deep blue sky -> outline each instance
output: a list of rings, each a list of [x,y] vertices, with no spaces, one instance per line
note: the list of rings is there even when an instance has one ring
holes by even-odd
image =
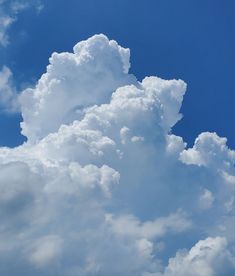
[[[45,1],[43,10],[38,16],[31,8],[19,14],[18,21],[13,24],[9,32],[11,44],[5,49],[0,50],[1,65],[5,64],[11,68],[15,77],[15,82],[18,87],[23,87],[39,78],[45,70],[50,54],[54,51],[71,51],[74,44],[79,41],[97,33],[104,33],[110,38],[117,40],[119,44],[131,48],[131,71],[141,80],[144,76],[155,75],[165,78],[180,78],[186,81],[188,86],[182,109],[184,116],[182,120],[174,129],[174,133],[181,135],[191,145],[197,135],[203,131],[215,131],[221,136],[226,136],[231,147],[235,148],[235,80],[235,0],[229,0],[98,0],[56,0],[52,1]],[[22,142],[19,127],[20,117],[0,114],[0,122],[2,131],[0,137],[0,145],[14,146]]]

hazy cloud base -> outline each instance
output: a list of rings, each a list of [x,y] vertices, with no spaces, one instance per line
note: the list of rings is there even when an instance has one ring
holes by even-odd
[[[235,153],[227,147],[225,138],[220,138],[214,133],[202,133],[196,140],[193,148],[186,149],[186,144],[181,137],[173,135],[171,129],[181,118],[180,110],[186,88],[186,84],[181,80],[164,80],[157,77],[148,77],[140,82],[132,75],[128,73],[130,65],[130,51],[121,47],[114,41],[109,41],[105,35],[96,35],[86,41],[79,42],[74,48],[73,53],[52,53],[46,73],[42,75],[35,88],[24,90],[19,99],[23,117],[22,132],[28,139],[26,143],[14,149],[0,147],[0,274],[13,276],[24,275],[101,275],[145,275],[169,275],[190,276],[231,275],[235,274],[234,243],[234,203],[235,173],[234,169]],[[0,74],[0,81],[10,73],[6,68]]]

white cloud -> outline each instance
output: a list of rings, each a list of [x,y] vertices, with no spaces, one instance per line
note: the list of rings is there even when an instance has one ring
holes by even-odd
[[[0,106],[3,111],[10,112],[15,112],[19,111],[19,107],[18,96],[17,91],[13,84],[12,77],[12,73],[10,69],[8,67],[4,66],[0,72]]]
[[[210,191],[206,189],[204,189],[199,199],[199,207],[203,209],[207,209],[211,208],[215,199],[211,191]]]
[[[228,215],[233,219],[234,173],[234,152],[227,147],[226,140],[212,133],[205,133],[198,136],[192,149],[186,149],[186,144],[181,137],[172,134],[172,127],[182,118],[179,112],[187,85],[181,80],[164,80],[157,77],[147,77],[141,82],[128,73],[130,51],[123,48],[103,35],[97,35],[76,45],[73,53],[53,53],[46,72],[40,79],[35,88],[24,91],[20,98],[23,119],[22,130],[29,140],[22,145],[13,149],[0,147],[0,216],[1,220],[0,233],[0,265],[3,273],[11,276],[22,275],[101,275],[186,275],[187,268],[193,272],[200,263],[203,272],[212,273],[219,270],[223,276],[227,273],[226,261],[234,272],[232,252],[233,240],[230,234],[235,227],[228,224]],[[179,250],[189,246],[193,241],[196,245],[192,249],[188,249],[183,255]],[[222,238],[212,238],[217,235],[226,236]],[[212,237],[204,240],[205,234]],[[177,252],[176,257],[167,262]],[[224,229],[217,227],[224,224]]]
[[[40,1],[34,1],[32,2],[28,0],[1,0],[0,3],[0,45],[4,46],[4,47],[8,45],[9,44],[9,40],[8,31],[11,25],[16,21],[17,21],[18,14],[24,10],[30,7],[35,7],[39,12],[43,7]]]
[[[141,238],[152,239],[158,237],[164,236],[168,231],[182,232],[191,227],[191,222],[184,213],[179,211],[166,217],[158,218],[153,221],[149,221],[141,223],[137,218],[132,215],[126,215],[115,218],[111,215],[107,215],[106,220],[111,226],[114,232],[121,235],[134,237]]]
[[[9,42],[8,36],[6,32],[7,32],[7,30],[14,21],[15,20],[11,17],[7,15],[1,14],[0,15],[0,44],[3,46],[7,46],[7,45]]]
[[[219,137],[216,133],[205,132],[205,133],[200,134],[196,140],[194,145],[192,149],[189,149],[182,152],[181,156],[181,160],[187,164],[195,164],[195,165],[208,167],[212,169],[218,170],[223,169],[228,170],[232,168],[235,160],[235,151],[230,150],[226,144],[228,139]]]
[[[62,246],[63,242],[60,237],[55,236],[51,235],[52,236],[46,236],[34,241],[30,245],[28,249],[28,252],[26,252],[26,255],[29,255],[29,258],[32,263],[39,267],[44,266],[48,264],[50,265],[52,264],[54,259],[58,258],[62,250]]]
[[[22,96],[22,114],[24,118],[24,123],[22,124],[23,132],[30,140],[40,139],[52,132],[57,131],[62,124],[67,124],[71,123],[76,119],[83,116],[85,108],[93,105],[108,102],[112,93],[120,86],[137,83],[134,76],[128,75],[129,65],[129,50],[122,48],[114,41],[110,41],[104,36],[97,36],[85,41],[78,43],[74,48],[74,53],[53,53],[50,59],[50,64],[47,68],[47,72],[42,76],[34,90],[30,89],[26,90]]]
[[[171,258],[164,274],[164,275],[168,276],[172,275],[189,276],[201,276],[224,275],[232,275],[234,272],[234,258],[231,254],[227,249],[227,244],[226,239],[220,237],[210,238],[199,241],[196,245],[191,248],[189,252],[185,251],[178,252],[175,258]]]
[[[8,31],[13,23],[17,21],[19,13],[33,6],[39,13],[43,7],[40,1],[18,0],[1,0],[0,3],[0,46],[6,47],[10,43],[10,39],[8,35]],[[17,92],[15,88],[12,83],[13,76],[11,70],[7,66],[3,66],[0,72],[0,108],[1,112],[19,112],[19,106]]]

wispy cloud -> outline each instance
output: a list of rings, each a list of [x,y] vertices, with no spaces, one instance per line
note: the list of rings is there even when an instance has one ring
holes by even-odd
[[[9,41],[8,31],[12,24],[16,21],[19,14],[21,12],[31,7],[35,8],[37,12],[41,12],[42,8],[43,10],[43,5],[41,1],[18,0],[1,0],[0,3],[0,45],[1,45],[5,47],[9,44],[10,40]]]
[[[10,39],[8,33],[8,31],[13,23],[17,21],[18,15],[23,11],[31,7],[35,8],[38,13],[43,9],[43,4],[39,1],[34,1],[34,2],[26,0],[1,0],[0,3],[0,46],[5,47],[5,49],[10,42]],[[18,98],[18,94],[16,89],[13,83],[13,75],[9,67],[3,66],[0,72],[0,108],[1,112],[19,112]]]
[[[12,77],[12,73],[10,69],[8,67],[4,66],[0,72],[0,106],[2,111],[8,112],[10,113],[15,112],[19,112],[19,107],[18,96],[17,91],[13,83]]]

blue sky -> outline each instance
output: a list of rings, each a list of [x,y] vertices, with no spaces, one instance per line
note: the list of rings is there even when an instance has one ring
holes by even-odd
[[[235,59],[234,51],[235,45],[235,18],[234,13],[235,5],[234,1],[204,0],[193,1],[183,0],[176,1],[164,0],[153,0],[143,1],[139,0],[99,1],[92,0],[82,1],[73,0],[69,1],[59,0],[43,2],[45,8],[38,14],[31,8],[21,12],[17,17],[17,21],[9,28],[10,45],[1,49],[1,64],[9,66],[13,72],[15,84],[19,89],[35,82],[45,70],[50,54],[55,51],[70,51],[75,43],[97,33],[105,33],[109,38],[117,40],[120,44],[131,49],[131,70],[140,80],[147,75],[156,75],[166,79],[181,78],[189,85],[182,109],[185,118],[174,127],[175,133],[183,136],[190,146],[198,134],[203,131],[215,131],[221,136],[226,136],[230,145],[235,147],[235,120],[233,104],[235,99],[234,93],[235,89],[234,77]],[[8,116],[1,114],[0,120],[4,130],[0,138],[0,144],[12,146],[21,143],[23,137],[19,135],[19,126],[20,116]]]

